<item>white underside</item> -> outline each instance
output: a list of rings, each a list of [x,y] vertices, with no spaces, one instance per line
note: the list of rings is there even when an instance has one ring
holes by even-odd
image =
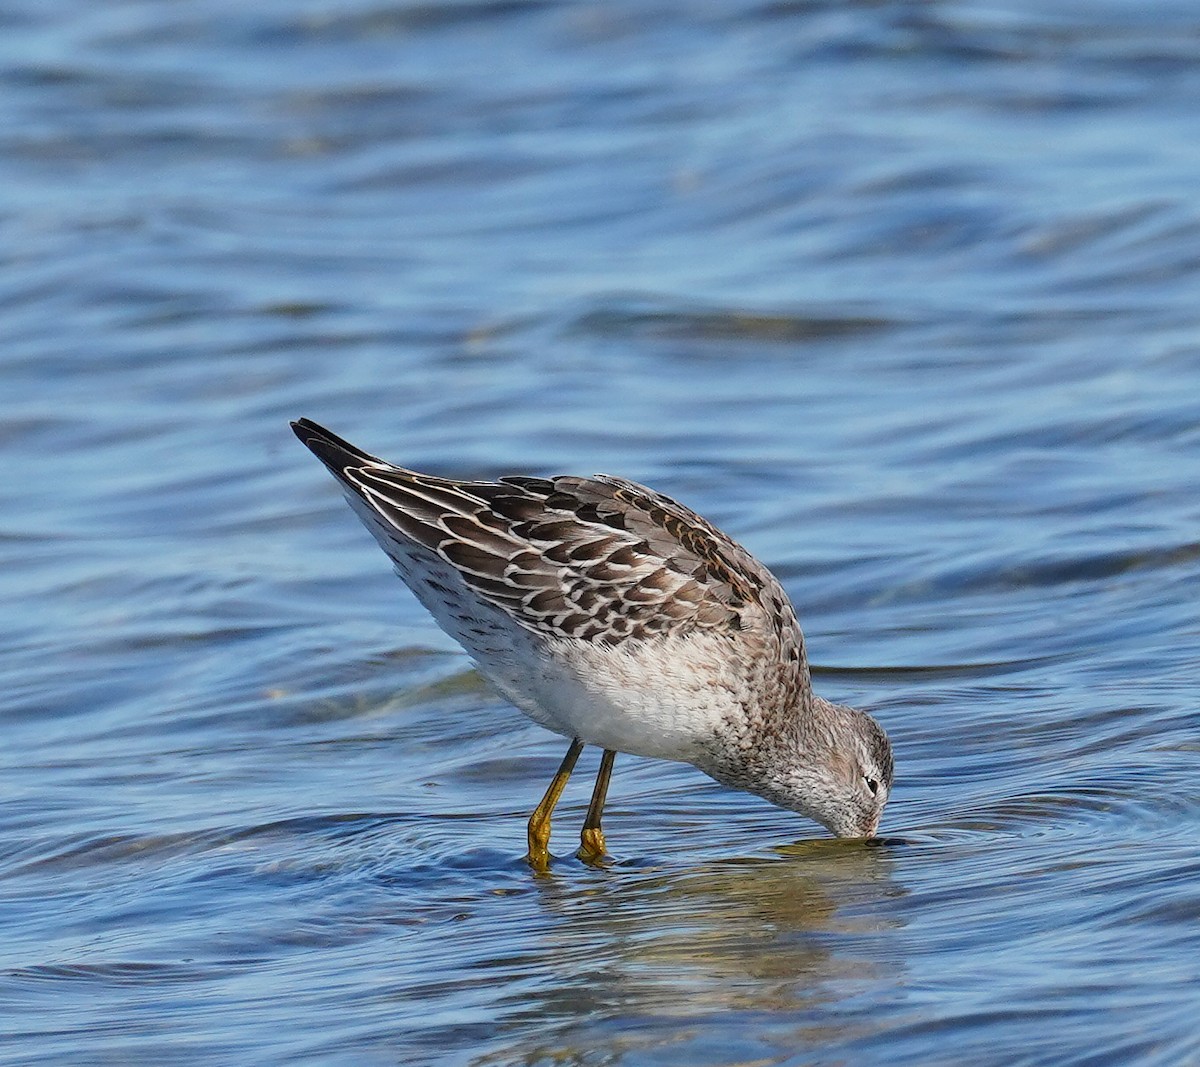
[[[713,639],[701,636],[608,646],[567,639],[551,642],[545,653],[532,663],[480,663],[480,669],[523,711],[540,724],[560,734],[620,752],[690,762],[701,754],[701,746],[712,738],[732,711],[728,688],[713,682],[721,668]]]

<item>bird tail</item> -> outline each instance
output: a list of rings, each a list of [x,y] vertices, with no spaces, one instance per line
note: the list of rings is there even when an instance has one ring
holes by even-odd
[[[373,463],[378,464],[384,462],[346,441],[320,425],[306,418],[301,418],[290,423],[291,427],[299,440],[336,476],[340,479],[347,467]]]

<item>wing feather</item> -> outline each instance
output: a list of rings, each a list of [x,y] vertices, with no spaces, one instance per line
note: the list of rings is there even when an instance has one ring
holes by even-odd
[[[420,474],[379,461],[311,423],[302,422],[296,431],[349,491],[377,517],[375,534],[400,565],[400,554],[428,552],[457,569],[464,594],[503,612],[520,626],[547,639],[568,638],[612,644],[704,631],[744,636],[748,627],[760,631],[777,647],[781,659],[803,665],[803,644],[791,607],[776,580],[752,556],[700,516],[670,498],[627,480],[611,476],[545,478],[510,476],[491,482],[456,481]]]

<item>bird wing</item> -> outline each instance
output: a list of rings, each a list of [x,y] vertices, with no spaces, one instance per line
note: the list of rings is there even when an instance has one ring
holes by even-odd
[[[793,610],[778,582],[756,559],[701,517],[669,498],[630,481],[610,476],[508,477],[492,482],[450,480],[407,470],[372,457],[306,419],[292,427],[352,495],[364,504],[393,537],[432,553],[455,568],[469,591],[539,636],[612,644],[709,630],[736,635],[750,628],[768,630],[780,661],[803,665],[803,644]]]

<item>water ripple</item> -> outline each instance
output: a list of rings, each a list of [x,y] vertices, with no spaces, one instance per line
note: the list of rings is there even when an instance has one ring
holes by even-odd
[[[592,1063],[1183,1064],[1196,1062],[1197,881],[1196,485],[1200,479],[1195,11],[1191,4],[885,5],[750,0],[717,6],[444,3],[101,5],[13,3],[0,13],[0,326],[0,593],[0,791],[0,1063]],[[383,455],[446,475],[611,471],[653,484],[719,522],[774,568],[798,607],[821,694],[870,708],[895,740],[898,773],[879,842],[848,842],[681,765],[619,757],[605,819],[612,862],[594,869],[574,857],[598,755],[586,753],[556,812],[550,873],[536,878],[523,862],[525,823],[564,749],[492,692],[398,582],[285,426],[298,414],[317,418]]]

